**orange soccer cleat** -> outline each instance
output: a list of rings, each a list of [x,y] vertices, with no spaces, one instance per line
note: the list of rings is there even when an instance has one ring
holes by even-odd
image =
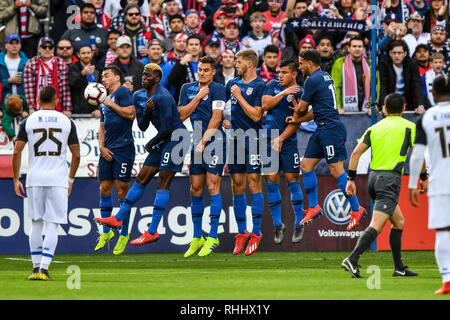
[[[348,225],[346,230],[349,231],[353,230],[360,222],[366,213],[366,210],[362,207],[361,206],[359,211],[352,211],[351,214],[351,219],[349,224]]]
[[[262,238],[262,234],[261,234],[258,236],[252,233],[248,244],[244,254],[248,256],[252,254],[258,250],[260,242]]]
[[[445,282],[441,288],[439,290],[435,291],[435,294],[450,294],[450,282]]]
[[[315,207],[304,210],[305,215],[303,219],[301,220],[299,224],[300,226],[305,225],[311,222],[320,216],[323,215],[323,211],[321,207],[318,205]]]
[[[153,235],[150,234],[147,229],[147,231],[139,237],[131,241],[130,244],[136,246],[144,245],[144,244],[157,241],[158,239],[159,241],[159,235],[157,232]]]
[[[102,225],[114,228],[121,228],[123,223],[123,221],[119,221],[114,217],[116,216],[109,216],[111,217],[103,218],[93,218],[95,219],[93,220]]]
[[[239,254],[244,248],[245,243],[246,243],[250,236],[250,234],[247,230],[245,234],[242,234],[238,233],[235,237],[235,247],[233,253],[235,255]]]

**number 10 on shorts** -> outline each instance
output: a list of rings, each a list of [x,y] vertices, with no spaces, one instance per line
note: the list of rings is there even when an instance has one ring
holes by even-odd
[[[327,158],[328,159],[329,159],[333,158],[335,154],[334,147],[333,145],[329,145],[324,148],[326,148]]]

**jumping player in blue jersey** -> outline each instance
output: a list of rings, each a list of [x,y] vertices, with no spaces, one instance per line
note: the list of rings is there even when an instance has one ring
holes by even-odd
[[[198,71],[198,81],[184,84],[181,89],[178,109],[182,122],[189,117],[193,128],[193,142],[191,152],[190,177],[191,185],[191,210],[194,229],[193,239],[184,257],[192,256],[199,250],[198,256],[205,256],[211,254],[219,245],[218,234],[217,236],[220,215],[222,210],[222,200],[220,192],[220,184],[225,162],[226,150],[226,144],[225,135],[221,126],[226,99],[225,86],[212,81],[216,71],[216,60],[208,55],[199,60]],[[210,216],[210,231],[206,240],[202,235],[202,218],[204,210],[203,191],[206,184],[209,193],[211,205]]]
[[[227,100],[231,100],[231,124],[232,134],[229,144],[227,159],[227,167],[232,180],[233,204],[234,212],[238,228],[238,233],[235,237],[235,247],[233,253],[238,254],[242,251],[246,242],[250,238],[244,255],[251,255],[258,249],[262,236],[260,231],[264,202],[261,183],[261,170],[260,157],[258,149],[259,139],[259,130],[262,129],[261,120],[263,113],[261,99],[266,83],[256,75],[256,69],[258,62],[258,56],[254,50],[248,49],[236,53],[238,77],[229,81],[226,87]],[[246,218],[246,211],[247,205],[245,193],[246,183],[248,183],[252,201],[251,207],[253,220],[253,229],[251,234],[247,231]]]
[[[160,85],[162,74],[161,68],[156,64],[150,63],[145,66],[142,78],[143,89],[134,93],[134,103],[139,128],[144,132],[151,122],[158,132],[146,145],[146,149],[149,153],[142,168],[137,176],[136,181],[130,189],[118,213],[114,216],[103,219],[95,218],[98,223],[113,227],[121,227],[124,220],[130,213],[131,207],[142,197],[146,186],[158,172],[157,188],[153,206],[152,220],[148,230],[139,237],[131,241],[131,245],[139,246],[160,239],[157,231],[159,224],[169,200],[169,191],[172,180],[176,173],[181,171],[184,157],[189,147],[190,135],[180,120],[175,101],[170,93]],[[180,142],[183,147],[176,153],[174,148]]]
[[[110,217],[113,209],[112,189],[115,183],[120,203],[124,200],[129,189],[131,174],[135,156],[134,140],[132,134],[132,126],[135,115],[135,109],[133,104],[131,91],[125,87],[121,85],[122,73],[120,69],[114,66],[109,66],[104,69],[102,73],[102,82],[109,94],[109,95],[101,105],[101,115],[98,135],[100,156],[98,171],[98,177],[100,181],[100,208],[102,218]],[[126,219],[113,252],[116,256],[124,251],[129,238],[128,231],[128,219]],[[100,235],[95,251],[102,249],[110,241],[115,237],[113,230],[104,225],[103,231]]]
[[[268,202],[272,215],[274,226],[274,243],[281,244],[284,238],[285,225],[283,224],[281,214],[281,206],[282,200],[279,188],[280,178],[280,171],[283,171],[291,196],[291,203],[293,207],[295,215],[295,221],[292,242],[297,243],[301,241],[303,237],[304,230],[303,226],[299,224],[303,217],[303,196],[299,181],[300,159],[297,142],[297,135],[295,131],[282,142],[278,137],[279,134],[283,133],[288,125],[285,120],[288,116],[293,116],[293,103],[294,99],[299,99],[303,93],[303,89],[297,85],[296,80],[298,69],[298,62],[291,60],[285,60],[280,62],[279,80],[271,80],[267,85],[262,98],[262,108],[267,114],[264,129],[266,129],[267,139],[267,153],[276,152],[278,162],[276,166],[272,163],[263,163],[263,171],[267,184],[268,194],[267,192]],[[271,130],[278,130],[277,136],[271,136]]]
[[[308,197],[309,209],[305,210],[305,216],[299,225],[307,224],[324,213],[318,202],[317,179],[314,169],[322,158],[326,159],[331,174],[337,181],[338,185],[349,201],[352,209],[351,219],[347,229],[349,231],[356,227],[365,213],[365,209],[359,205],[356,195],[350,196],[346,195],[347,175],[344,169],[344,160],[348,157],[345,146],[346,136],[346,130],[339,116],[336,103],[336,93],[333,81],[330,75],[320,69],[321,58],[317,50],[308,50],[301,53],[299,61],[301,71],[307,79],[304,84],[304,92],[299,103],[294,102],[294,115],[285,120],[294,124],[314,119],[318,127],[310,139],[300,166],[302,172],[304,187]],[[313,110],[307,110],[311,104]]]

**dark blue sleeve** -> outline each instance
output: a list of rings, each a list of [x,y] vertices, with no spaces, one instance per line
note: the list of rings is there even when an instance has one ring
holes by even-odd
[[[99,108],[101,114],[100,118],[100,122],[104,122],[104,116],[101,106]]]
[[[127,107],[133,104],[133,97],[132,93],[129,89],[124,87],[121,87],[117,90],[120,90],[117,96],[118,100],[117,104],[121,106],[122,107]]]
[[[274,94],[274,88],[275,80],[270,80],[267,84],[264,90],[263,95],[268,95],[273,96]]]
[[[133,94],[133,103],[131,103],[135,106],[136,118],[138,126],[141,131],[145,131],[148,127],[150,123],[151,118],[151,114],[147,112],[147,110],[146,109],[141,107],[137,102],[138,94],[138,92],[137,92]]]
[[[304,88],[302,98],[303,101],[310,103],[312,100],[312,98],[316,91],[318,87],[318,85],[315,80],[315,79],[310,77],[305,81],[304,86]]]
[[[159,108],[160,121],[161,125],[156,136],[151,139],[147,144],[151,148],[156,145],[160,142],[166,140],[171,137],[173,125],[172,124],[174,120],[172,118],[172,110],[177,109],[176,104],[174,100],[171,96],[160,96],[160,97],[156,103],[158,104]],[[178,114],[177,112],[174,114]]]
[[[227,100],[226,94],[226,90],[225,86],[221,85],[222,84],[217,84],[213,89],[213,97],[212,101],[216,101],[218,100],[226,102]]]
[[[228,82],[226,86],[226,101],[230,100],[231,98],[231,87],[234,82],[232,80],[228,81]]]
[[[183,84],[183,86],[181,88],[179,98],[178,106],[186,106],[190,101],[187,94],[188,84]]]
[[[257,89],[255,95],[254,106],[257,107],[261,107],[262,105],[262,96],[266,87],[266,85],[264,81],[262,81],[257,87]]]

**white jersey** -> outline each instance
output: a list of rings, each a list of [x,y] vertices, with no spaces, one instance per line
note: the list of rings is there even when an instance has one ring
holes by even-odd
[[[419,120],[416,127],[416,137],[415,144],[422,144],[428,146],[429,157],[429,161],[428,165],[430,170],[428,196],[443,195],[450,195],[450,107],[450,102],[440,102],[434,107],[427,110]]]
[[[73,144],[79,144],[74,123],[66,115],[54,110],[40,110],[32,114],[21,123],[17,139],[21,141],[28,142],[29,156],[29,168],[27,173],[26,184],[27,187],[45,186],[68,187],[67,146]]]

